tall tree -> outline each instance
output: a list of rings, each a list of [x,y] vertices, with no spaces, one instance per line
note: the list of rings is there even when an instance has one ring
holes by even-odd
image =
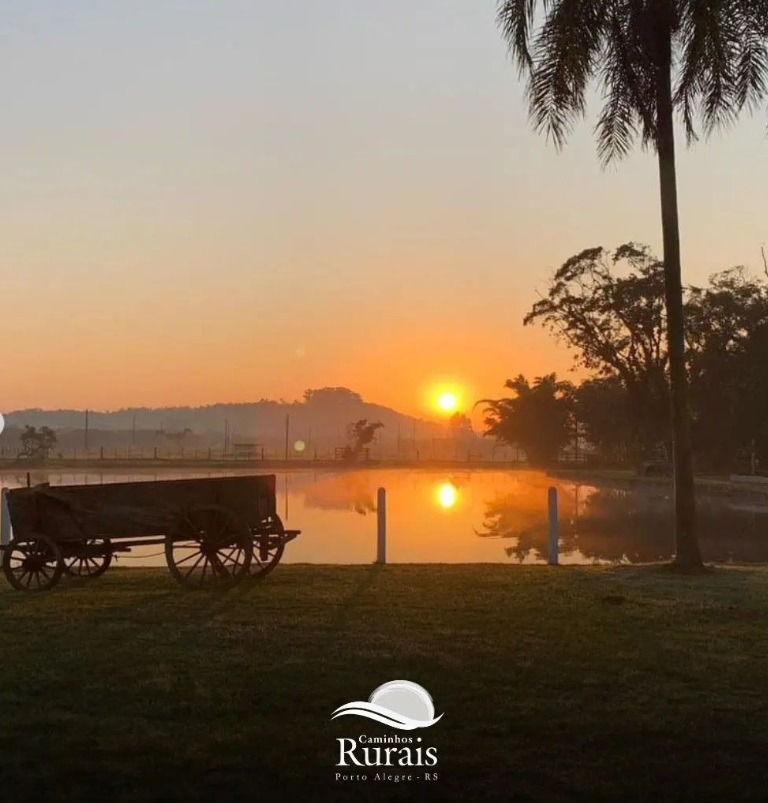
[[[686,305],[690,379],[697,456],[707,468],[737,470],[744,468],[753,445],[762,453],[767,430],[764,409],[765,392],[766,336],[768,329],[768,286],[765,281],[751,276],[742,268],[733,268],[714,275],[706,288],[690,287]]]
[[[558,380],[554,373],[536,379],[531,383],[522,375],[506,382],[505,387],[513,391],[514,396],[497,400],[486,399],[476,402],[485,406],[486,436],[494,437],[497,441],[524,448],[529,464],[538,467],[545,467],[554,463],[572,435],[571,399],[572,387],[570,383]]]
[[[637,137],[657,154],[660,190],[673,441],[676,520],[676,564],[683,569],[702,565],[695,525],[695,505],[685,352],[685,337],[675,156],[674,109],[680,111],[689,142],[696,138],[695,121],[700,116],[706,132],[763,101],[768,91],[768,4],[763,0],[518,0],[500,0],[498,18],[501,30],[522,74],[527,74],[530,112],[536,128],[550,136],[558,147],[562,146],[575,121],[585,114],[587,87],[596,78],[606,98],[597,125],[598,152],[604,164],[628,153]]]
[[[384,426],[381,422],[370,422],[366,419],[361,419],[347,426],[347,434],[352,445],[346,447],[345,452],[345,459],[352,461],[356,461],[361,454],[365,451],[375,438],[376,431]]]
[[[22,454],[33,459],[44,461],[48,458],[51,451],[55,446],[57,442],[56,432],[47,426],[42,426],[39,430],[34,426],[27,425],[21,434],[20,439],[22,446]]]
[[[613,461],[621,461],[636,454],[636,428],[632,426],[631,407],[625,386],[618,377],[587,379],[575,389],[574,396],[576,414],[588,442],[596,447],[603,457]]]
[[[632,457],[639,458],[640,452],[655,453],[660,443],[669,442],[667,371],[668,357],[664,333],[664,267],[644,246],[628,243],[611,252],[599,247],[587,249],[569,258],[555,273],[550,282],[547,294],[536,303],[524,319],[524,324],[541,323],[576,352],[577,363],[605,379],[618,378],[626,393],[625,418],[634,431],[626,446],[632,446]],[[623,275],[616,271],[617,266],[624,269]]]
[[[448,420],[448,431],[451,438],[457,441],[462,441],[473,440],[475,436],[470,418],[467,415],[460,412],[455,412]]]

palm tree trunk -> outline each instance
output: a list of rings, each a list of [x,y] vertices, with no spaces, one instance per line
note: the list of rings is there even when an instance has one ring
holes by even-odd
[[[670,373],[675,501],[676,543],[674,564],[683,569],[693,569],[702,565],[695,524],[696,513],[695,506],[690,417],[688,402],[688,386],[685,355],[684,319],[675,156],[674,126],[671,71],[671,29],[666,27],[657,77],[657,142],[663,239],[663,257],[665,273],[665,299],[667,319],[667,335]]]

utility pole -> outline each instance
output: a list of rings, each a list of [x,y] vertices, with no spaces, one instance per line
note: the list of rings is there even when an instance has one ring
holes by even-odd
[[[132,423],[132,446],[135,446],[136,440],[136,416],[137,415],[133,414]]]
[[[87,458],[88,448],[89,416],[89,412],[87,408],[85,411],[85,422],[84,441],[84,445],[86,456]]]
[[[228,451],[229,439],[229,424],[228,419],[225,419],[224,436],[224,454],[226,455]]]

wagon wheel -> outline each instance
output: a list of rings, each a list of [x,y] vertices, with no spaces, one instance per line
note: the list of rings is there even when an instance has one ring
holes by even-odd
[[[17,590],[32,592],[39,592],[52,589],[60,580],[64,567],[60,549],[52,539],[43,534],[34,534],[23,538],[15,538],[6,546],[3,556],[3,571],[11,586]]]
[[[212,504],[194,506],[178,519],[166,536],[165,545],[166,558],[170,572],[180,584],[191,587],[198,587],[215,583],[232,584],[247,574],[253,552],[252,536],[247,525],[229,509],[220,505]]]
[[[103,574],[109,567],[112,561],[111,543],[109,539],[86,539],[68,547],[77,550],[74,554],[66,554],[63,558],[64,571],[67,575],[79,577],[97,577]]]
[[[281,559],[285,549],[284,526],[278,514],[271,514],[253,529],[254,541],[253,560],[251,564],[251,573],[262,578],[275,568]]]

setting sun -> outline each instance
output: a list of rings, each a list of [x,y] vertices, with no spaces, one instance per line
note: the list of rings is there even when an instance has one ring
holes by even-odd
[[[445,412],[454,412],[458,406],[458,400],[455,394],[450,392],[446,392],[441,394],[438,398],[437,402],[440,409]]]

